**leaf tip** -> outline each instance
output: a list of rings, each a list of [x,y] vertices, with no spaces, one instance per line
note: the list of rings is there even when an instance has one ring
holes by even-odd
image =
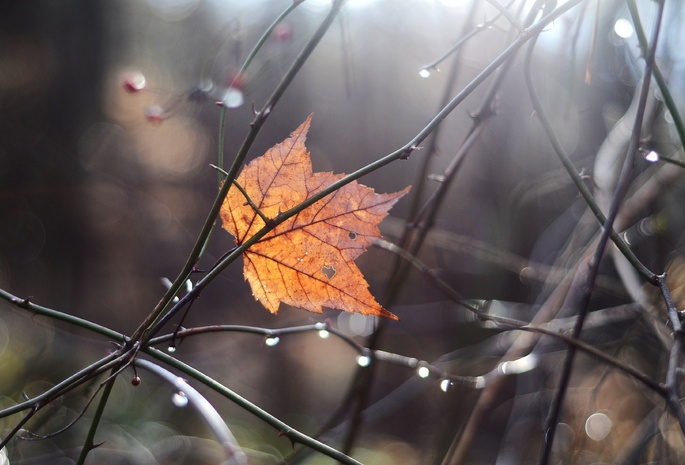
[[[399,319],[396,315],[381,307],[381,312],[380,310],[379,316],[382,316],[388,318],[392,320],[399,321]]]

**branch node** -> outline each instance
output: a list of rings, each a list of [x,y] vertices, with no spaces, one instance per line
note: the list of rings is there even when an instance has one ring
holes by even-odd
[[[405,149],[401,155],[400,154],[399,159],[404,160],[408,159],[411,154],[414,150],[418,150],[421,148],[414,145],[412,143],[412,145]]]

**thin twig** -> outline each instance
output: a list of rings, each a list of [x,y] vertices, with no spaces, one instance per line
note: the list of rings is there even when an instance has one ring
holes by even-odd
[[[636,153],[642,128],[644,115],[650,88],[651,77],[664,6],[664,1],[658,1],[659,6],[655,21],[649,53],[646,58],[646,65],[632,135],[626,154],[626,158],[619,178],[617,187],[592,260],[589,265],[589,273],[583,287],[578,305],[578,319],[572,335],[576,340],[580,337],[588,310],[593,287],[605,249],[613,228],[613,224],[629,187]],[[539,465],[547,465],[551,457],[554,439],[565,395],[569,385],[575,353],[575,346],[569,346],[558,383],[558,387],[554,394],[545,424],[544,431],[545,440],[543,441],[542,450],[539,461]]]

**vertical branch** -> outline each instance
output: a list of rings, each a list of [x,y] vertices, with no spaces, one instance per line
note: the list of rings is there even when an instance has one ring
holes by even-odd
[[[77,465],[83,465],[90,451],[96,448],[97,446],[94,442],[95,435],[102,418],[103,413],[116,380],[116,375],[117,370],[116,368],[112,370],[112,376],[107,381],[94,416],[82,449],[77,462]]]
[[[582,331],[584,322],[587,315],[590,299],[601,261],[620,207],[630,184],[637,150],[643,123],[643,119],[650,88],[651,78],[665,1],[659,0],[649,52],[645,59],[645,69],[638,106],[632,133],[625,160],[618,182],[615,194],[594,254],[589,266],[588,277],[581,291],[582,295],[578,304],[578,318],[572,334],[573,338],[578,339]],[[555,394],[550,407],[544,429],[543,449],[539,461],[540,465],[547,465],[550,459],[557,426],[564,398],[569,385],[576,350],[574,346],[569,346]]]

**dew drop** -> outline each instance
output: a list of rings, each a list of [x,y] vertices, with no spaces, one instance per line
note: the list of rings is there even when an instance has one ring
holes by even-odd
[[[450,387],[452,384],[450,380],[448,379],[444,379],[440,381],[440,388],[443,392],[447,392]]]
[[[180,408],[187,406],[188,402],[189,402],[187,397],[184,392],[181,391],[175,392],[172,397],[172,403],[176,406]]]
[[[357,233],[350,231],[348,234],[349,239],[352,240],[356,240],[357,236]]]
[[[243,92],[239,89],[235,87],[229,87],[225,93],[221,103],[228,108],[238,108],[243,104],[244,100]]]
[[[615,34],[624,39],[628,39],[633,35],[634,31],[633,27],[630,21],[624,18],[619,18],[614,24],[614,30]]]
[[[280,338],[276,336],[270,336],[265,339],[265,344],[270,347],[276,346],[280,341]]]
[[[331,336],[330,335],[329,331],[323,329],[319,331],[318,334],[321,339],[327,339]]]
[[[152,123],[160,123],[167,117],[165,110],[161,106],[157,105],[152,105],[145,109],[145,116],[146,120]]]
[[[124,90],[130,93],[136,93],[144,89],[146,85],[146,77],[141,73],[137,71],[128,74],[124,79],[122,83]]]
[[[653,163],[658,162],[660,158],[658,153],[656,151],[652,150],[643,154],[644,157],[646,161]]]
[[[431,72],[429,69],[425,68],[424,68],[419,71],[419,76],[423,78],[427,78],[431,76]]]
[[[426,377],[430,376],[430,371],[428,367],[423,366],[419,368],[418,368],[417,372],[418,376],[422,378],[428,378]]]
[[[169,353],[173,353],[176,352],[177,349],[176,346],[170,345],[167,349],[167,350]]]
[[[371,358],[369,356],[363,355],[358,355],[356,358],[356,362],[359,366],[364,367],[365,367],[369,366],[371,362]]]
[[[315,328],[318,330],[325,330],[327,327],[326,323],[322,322],[318,322],[315,324]]]

